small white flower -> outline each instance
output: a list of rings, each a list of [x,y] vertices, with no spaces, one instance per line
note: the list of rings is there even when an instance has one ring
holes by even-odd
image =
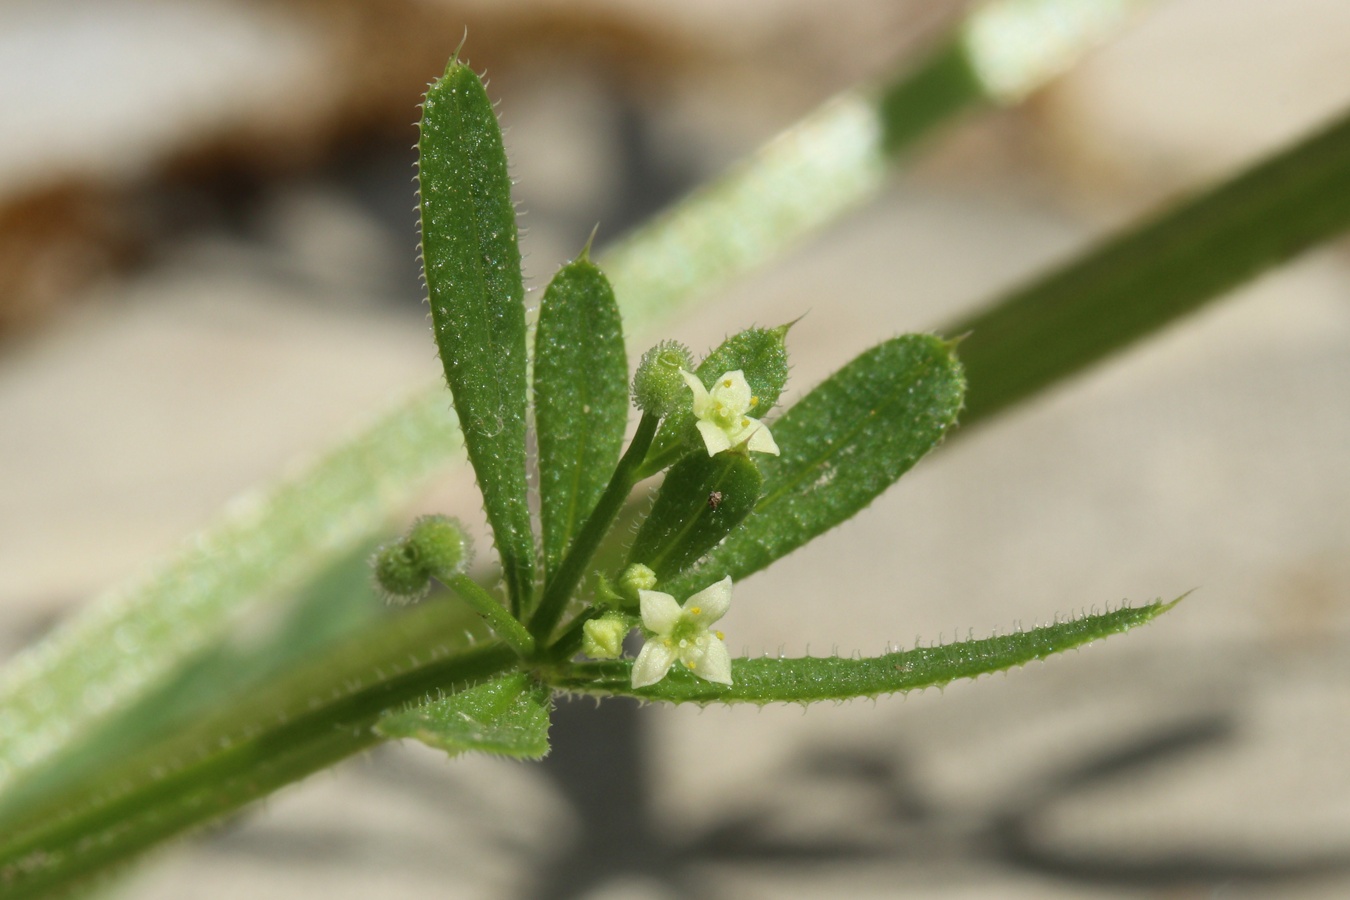
[[[688,598],[683,607],[670,595],[656,591],[641,590],[639,594],[642,623],[651,634],[638,656],[632,670],[632,687],[641,688],[660,682],[677,660],[699,677],[709,681],[730,685],[732,681],[730,659],[721,631],[709,631],[709,627],[726,614],[731,602],[732,580],[730,576]]]
[[[746,414],[760,403],[753,395],[742,370],[730,371],[721,376],[710,391],[706,390],[699,378],[688,371],[680,370],[680,374],[693,393],[693,410],[697,420],[696,424],[710,456],[744,444],[749,451],[779,455],[779,449],[767,426]]]

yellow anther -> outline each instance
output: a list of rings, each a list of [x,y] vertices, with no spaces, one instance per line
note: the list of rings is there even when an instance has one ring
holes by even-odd
[[[732,379],[728,378],[723,380],[723,386],[728,388],[732,387],[733,383]]]
[[[725,640],[725,634],[719,630],[714,632],[714,633],[719,640]]]
[[[753,408],[759,404],[759,398],[753,395],[750,401],[750,406]]]
[[[695,606],[690,609],[689,612],[694,615],[700,615],[702,612],[701,607]]]

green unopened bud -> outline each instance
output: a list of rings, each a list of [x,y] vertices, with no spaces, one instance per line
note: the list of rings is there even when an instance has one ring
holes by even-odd
[[[376,583],[390,602],[409,603],[419,600],[427,594],[432,577],[447,577],[460,571],[467,563],[470,549],[467,537],[457,522],[444,516],[432,515],[419,518],[404,538],[380,548],[372,559]]]
[[[644,353],[637,367],[632,386],[633,403],[644,412],[655,415],[664,416],[690,403],[689,393],[680,374],[681,370],[690,370],[693,366],[692,356],[686,346],[674,341],[664,341]]]
[[[633,626],[629,617],[618,614],[608,614],[597,619],[593,619],[584,623],[582,653],[593,659],[616,659],[622,654],[624,639]]]
[[[636,601],[639,590],[652,590],[656,587],[657,579],[655,572],[645,564],[635,563],[627,568],[619,579],[619,586],[622,592],[630,599]]]

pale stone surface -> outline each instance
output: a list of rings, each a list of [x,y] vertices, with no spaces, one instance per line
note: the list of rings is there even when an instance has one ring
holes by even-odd
[[[20,0],[0,9],[0,198],[32,183],[63,177],[121,180],[143,176],[163,155],[205,135],[260,118],[279,118],[321,78],[326,59],[321,44],[278,11],[220,0],[187,4],[150,0],[66,0],[58,4]]]
[[[1350,55],[1350,5],[1336,0],[1173,0],[1156,4],[1139,18],[1138,24],[1092,56],[1048,98],[1055,130],[1102,189],[1114,178],[1117,202],[1149,202],[1248,161],[1258,152],[1294,139],[1350,105],[1350,79],[1345,78],[1345,61]]]

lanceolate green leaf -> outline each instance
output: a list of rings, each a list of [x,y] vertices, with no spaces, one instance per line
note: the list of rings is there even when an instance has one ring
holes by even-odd
[[[773,408],[786,384],[788,372],[785,338],[792,323],[772,329],[749,328],[728,338],[699,363],[694,372],[709,390],[726,371],[742,370],[756,401],[750,413],[760,419]],[[701,445],[694,426],[695,420],[691,408],[670,415],[662,424],[641,471],[643,477],[654,474],[671,465],[686,453]]]
[[[809,702],[870,697],[941,685],[1026,664],[1144,624],[1171,608],[1177,601],[1117,609],[1008,635],[930,647],[923,647],[862,659],[828,657],[735,659],[732,665],[733,685],[727,686],[704,681],[676,666],[662,682],[636,691],[631,686],[631,662],[623,660],[579,665],[571,676],[554,683],[563,690],[633,696],[672,702]]]
[[[1184,204],[1131,228],[1066,264],[996,300],[987,307],[949,326],[951,334],[970,334],[961,347],[971,384],[966,424],[997,413],[1197,309],[1235,287],[1350,226],[1350,114],[1315,135]]]
[[[506,159],[495,113],[479,79],[468,67],[455,61],[427,92],[420,126],[418,175],[424,269],[438,348],[464,435],[464,441],[482,491],[514,608],[526,604],[534,578],[533,541],[526,497],[525,426],[526,400],[526,332],[520,255]]]
[[[547,736],[551,706],[551,692],[524,673],[512,673],[426,704],[384,717],[375,726],[375,731],[385,738],[411,738],[454,755],[471,751],[537,760],[547,754],[549,747]]]
[[[771,427],[782,455],[757,457],[764,476],[765,496],[745,522],[694,569],[678,578],[666,589],[680,597],[729,575],[738,580],[762,568],[852,516],[869,503],[940,442],[961,408],[965,379],[951,343],[927,334],[897,337],[867,351],[805,396]]]
[[[626,358],[621,323],[612,289],[600,269],[584,257],[561,268],[544,294],[536,333],[534,383],[539,460],[542,537],[547,576],[552,575],[574,536],[594,508],[621,453],[628,411]]]
[[[629,564],[640,563],[653,569],[660,585],[686,569],[727,536],[754,508],[760,497],[763,479],[755,462],[744,454],[726,452],[711,456],[697,451],[672,467],[662,484],[656,502],[633,542],[628,559]]]

